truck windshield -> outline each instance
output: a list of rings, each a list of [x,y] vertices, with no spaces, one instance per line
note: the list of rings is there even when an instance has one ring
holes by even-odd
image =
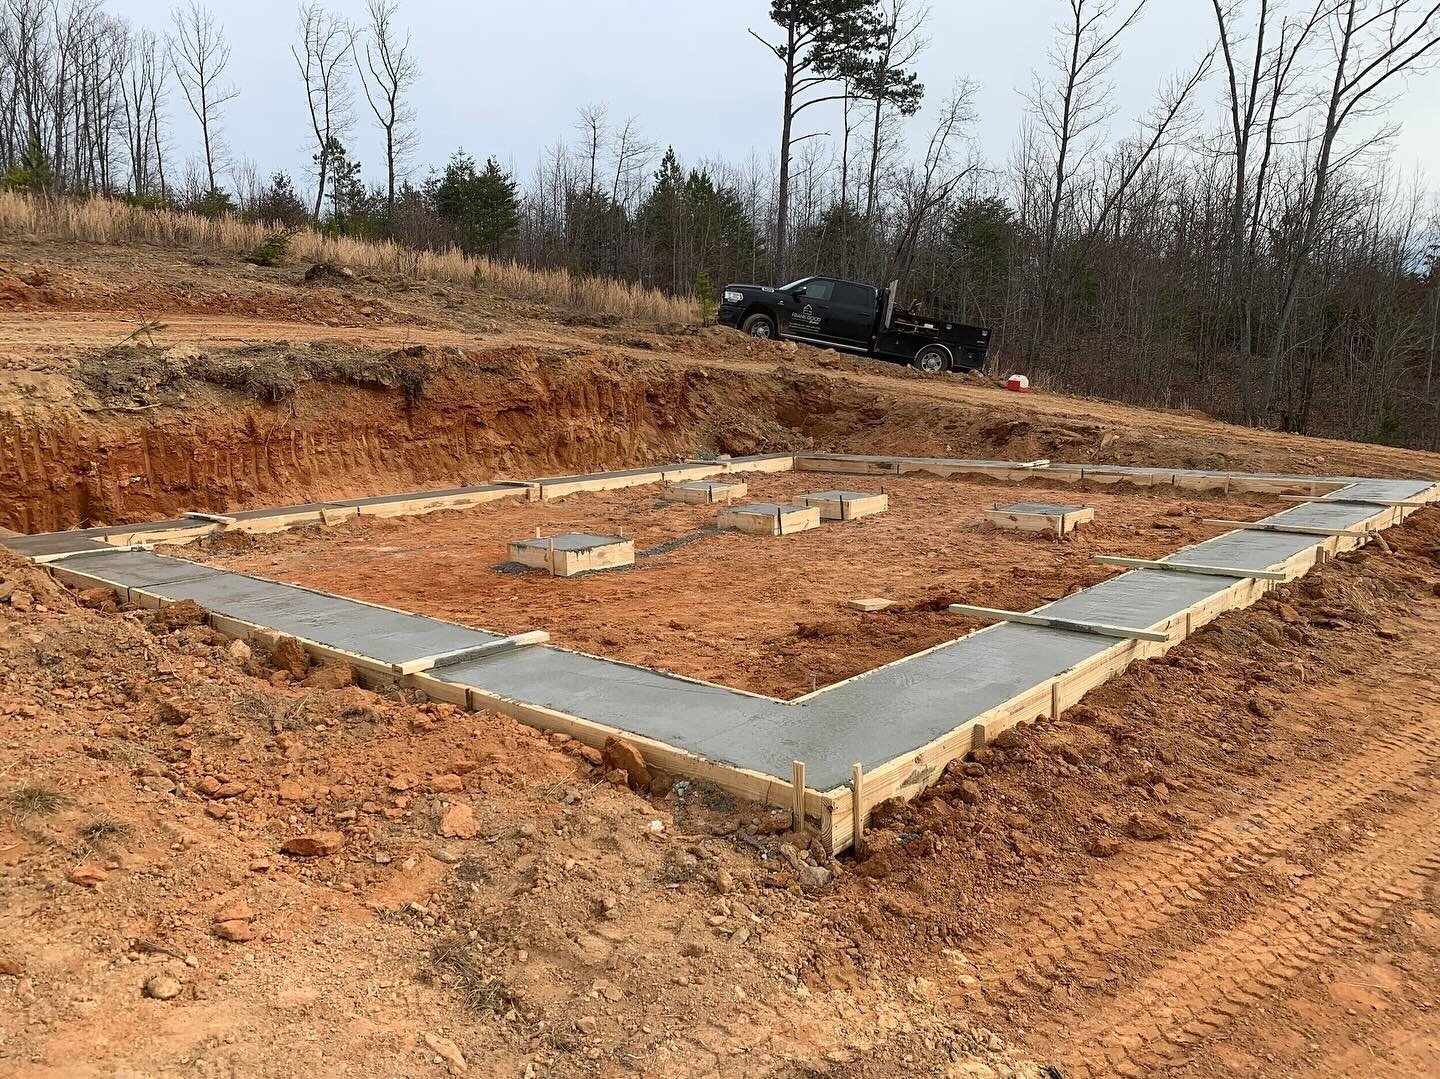
[[[790,291],[812,279],[809,277],[805,277],[791,282],[781,287],[780,291]]]

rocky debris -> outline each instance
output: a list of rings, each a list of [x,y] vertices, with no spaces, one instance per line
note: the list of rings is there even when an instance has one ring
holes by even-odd
[[[453,773],[446,773],[432,778],[427,785],[430,791],[437,793],[458,793],[464,790],[464,781],[462,777]]]
[[[357,684],[354,670],[350,665],[341,663],[327,663],[315,669],[302,681],[302,685],[307,688],[332,690],[346,688]]]
[[[280,638],[272,649],[270,659],[273,666],[290,674],[296,678],[304,678],[311,666],[311,659],[309,654],[297,639],[288,636]]]
[[[243,919],[231,919],[214,923],[213,930],[216,936],[224,940],[237,943],[243,943],[255,939],[255,931],[249,920]]]
[[[883,879],[891,875],[897,867],[895,857],[888,851],[877,851],[866,858],[857,865],[855,870],[858,875],[871,879]]]
[[[277,798],[283,802],[298,802],[306,800],[309,792],[300,784],[290,779],[282,779],[277,786]]]
[[[967,779],[960,782],[958,793],[961,800],[967,804],[977,804],[981,799],[981,790],[978,784],[973,780]]]
[[[1126,824],[1126,833],[1133,838],[1144,841],[1154,841],[1169,838],[1173,832],[1170,825],[1162,819],[1147,814],[1133,813]]]
[[[1117,837],[1110,835],[1099,835],[1092,838],[1087,845],[1086,850],[1093,856],[1097,858],[1108,858],[1119,852],[1121,848],[1121,842]]]
[[[354,271],[348,266],[326,262],[319,262],[312,265],[304,274],[304,282],[322,282],[329,278],[337,278],[348,281],[354,279]]]
[[[802,889],[806,891],[816,891],[827,887],[834,877],[830,869],[807,862],[795,847],[787,843],[780,846],[780,853],[795,871],[797,879]]]
[[[76,593],[76,599],[82,607],[103,612],[112,613],[118,609],[115,591],[107,586],[100,586],[81,590]]]
[[[183,988],[182,983],[172,975],[160,973],[151,976],[143,983],[143,991],[146,996],[158,1000],[164,1001],[173,999],[181,993]]]
[[[303,857],[319,857],[331,855],[339,851],[344,846],[344,835],[337,831],[323,831],[291,837],[284,842],[281,847],[282,853]]]
[[[474,817],[473,807],[464,803],[454,803],[447,809],[441,819],[439,827],[440,834],[446,838],[473,839],[479,832],[479,827]]]
[[[206,610],[193,600],[187,599],[160,607],[153,617],[153,627],[157,633],[166,633],[187,627],[205,624],[208,616]]]
[[[1275,707],[1268,701],[1260,697],[1256,697],[1249,700],[1248,707],[1252,714],[1258,717],[1267,719],[1272,718],[1275,714]]]
[[[252,659],[252,649],[248,642],[242,639],[234,639],[228,647],[228,653],[238,663],[243,664]]]
[[[24,962],[14,956],[4,955],[0,957],[0,976],[6,976],[18,978],[24,974],[25,970]]]
[[[648,788],[653,780],[650,771],[638,749],[626,740],[611,735],[606,740],[602,754],[602,761],[610,769],[621,770],[626,773],[629,785],[639,788]]]
[[[105,881],[108,877],[107,871],[101,867],[87,864],[74,867],[67,875],[67,879],[72,883],[88,887],[94,887]]]
[[[468,1065],[459,1047],[451,1040],[433,1032],[424,1032],[423,1039],[429,1049],[442,1059],[450,1075],[464,1075],[468,1070]]]

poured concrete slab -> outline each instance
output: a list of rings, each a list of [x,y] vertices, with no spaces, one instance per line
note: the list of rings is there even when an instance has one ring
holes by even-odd
[[[844,490],[830,490],[803,494],[799,497],[801,503],[819,509],[822,520],[852,520],[883,512],[888,509],[888,495]]]
[[[1049,504],[1045,503],[1015,503],[997,507],[984,513],[986,520],[996,527],[1023,531],[1052,532],[1057,536],[1063,536],[1073,531],[1080,525],[1093,521],[1095,514],[1094,508],[1081,505]]]
[[[753,503],[721,509],[717,518],[717,526],[722,529],[733,529],[749,534],[773,536],[787,535],[819,527],[821,518],[819,508],[796,504]]]
[[[691,504],[729,504],[748,495],[748,484],[740,481],[689,481],[669,485],[662,492],[661,496],[663,500]]]
[[[634,542],[621,538],[582,533],[565,533],[555,536],[516,541],[509,544],[509,557],[511,561],[533,568],[549,570],[555,576],[568,577],[583,573],[634,565]]]

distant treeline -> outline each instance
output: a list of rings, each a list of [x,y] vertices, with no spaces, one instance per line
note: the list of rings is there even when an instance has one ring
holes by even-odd
[[[986,160],[973,139],[975,87],[961,79],[939,100],[914,75],[928,13],[916,0],[775,0],[755,43],[775,56],[776,152],[760,160],[687,162],[602,106],[587,106],[526,177],[458,151],[440,168],[415,169],[412,151],[423,123],[411,96],[420,65],[393,0],[369,0],[367,22],[356,27],[314,3],[301,6],[291,50],[296,90],[307,102],[313,167],[303,182],[262,171],[223,138],[226,112],[244,106],[232,82],[223,26],[198,1],[177,10],[164,32],[134,27],[93,0],[0,0],[0,167],[11,190],[120,196],[136,204],[289,225],[311,224],[334,235],[472,254],[580,276],[611,276],[680,296],[707,295],[732,280],[777,282],[817,272],[901,284],[902,295],[944,314],[994,328],[998,363],[1051,386],[1146,404],[1201,408],[1229,419],[1316,434],[1440,449],[1440,222],[1433,197],[1386,166],[1384,108],[1440,58],[1440,9],[1409,0],[1213,0],[1214,40],[1192,44],[1143,116],[1116,116],[1109,74],[1137,20],[1164,16],[1140,0],[1055,0],[1056,37],[1032,78],[1024,121],[1007,160]],[[360,117],[382,132],[384,156],[361,166],[346,146]],[[201,147],[189,160],[176,154],[177,130]]]

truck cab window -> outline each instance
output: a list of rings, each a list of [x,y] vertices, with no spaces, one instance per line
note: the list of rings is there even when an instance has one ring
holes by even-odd
[[[812,279],[804,283],[805,291],[803,299],[807,301],[815,301],[820,302],[829,301],[832,297],[832,293],[835,283],[827,280],[819,279]]]

